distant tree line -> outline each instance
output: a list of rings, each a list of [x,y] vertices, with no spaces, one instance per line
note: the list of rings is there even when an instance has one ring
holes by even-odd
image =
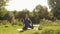
[[[16,21],[14,20],[21,21],[19,20],[25,16],[26,13],[32,21],[34,23],[39,23],[41,19],[47,19],[52,21],[56,21],[54,20],[58,19],[56,20],[60,19],[60,9],[59,11],[60,7],[60,0],[48,0],[49,7],[51,8],[51,11],[49,12],[47,7],[45,6],[40,5],[40,4],[36,6],[33,10],[34,11],[30,11],[27,9],[23,9],[22,11],[18,11],[14,10],[15,11],[8,11],[7,8],[6,10],[4,6],[6,6],[6,2],[8,1],[0,0],[0,20],[8,20],[10,22]]]

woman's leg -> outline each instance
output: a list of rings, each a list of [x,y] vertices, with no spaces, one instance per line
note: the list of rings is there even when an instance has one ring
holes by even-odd
[[[26,25],[24,28],[23,26],[23,30],[27,30],[27,29]]]
[[[33,24],[29,26],[32,30],[34,27]]]

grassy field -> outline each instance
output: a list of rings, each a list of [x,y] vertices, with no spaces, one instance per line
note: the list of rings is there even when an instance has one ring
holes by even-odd
[[[43,20],[40,24],[40,25],[42,28],[42,30],[34,30],[36,29],[29,30],[22,32],[17,31],[18,28],[22,28],[22,26],[16,25],[12,26],[11,24],[1,25],[0,26],[0,34],[60,34],[60,23],[50,22],[43,22]],[[8,26],[8,27],[7,28],[7,26]]]

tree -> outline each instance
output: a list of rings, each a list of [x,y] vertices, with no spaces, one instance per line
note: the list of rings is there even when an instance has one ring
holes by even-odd
[[[25,9],[19,12],[18,11],[18,16],[19,20],[21,18],[25,18],[23,17],[27,14],[29,17],[29,10]]]
[[[18,11],[15,10],[11,12],[13,13],[15,19],[17,19],[18,15],[17,17],[18,13]]]
[[[10,21],[11,23],[12,19],[14,19],[14,15],[13,12],[7,11],[7,12],[4,16],[3,18],[6,20]]]
[[[6,3],[8,0],[0,0],[0,18],[2,19],[4,15],[5,15],[7,10],[5,9]]]
[[[55,18],[56,17],[58,19],[60,19],[60,0],[48,0],[48,4],[51,9],[52,12]]]
[[[0,17],[2,17],[6,14],[7,10],[5,8],[1,8],[0,13]]]
[[[48,16],[48,12],[47,7],[41,5],[37,5],[33,11],[33,12],[35,19],[36,23],[39,23],[40,21],[40,19],[46,18]]]
[[[29,15],[29,10],[27,9],[23,9],[25,10],[21,10],[25,12],[25,14]]]
[[[48,16],[48,20],[52,20],[53,16],[54,18],[53,13],[49,12]]]
[[[33,13],[36,13],[36,17],[37,15],[40,19],[43,18],[47,17],[48,13],[47,7],[41,5],[37,5],[35,9],[34,10],[35,12]]]

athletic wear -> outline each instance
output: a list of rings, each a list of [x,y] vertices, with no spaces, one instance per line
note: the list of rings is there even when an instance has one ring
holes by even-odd
[[[28,27],[33,29],[33,24],[30,24],[30,21],[28,19],[24,19],[24,23],[25,27],[24,26],[23,30],[26,30]]]
[[[24,23],[26,27],[29,27],[30,25],[30,21],[28,19],[24,19]]]

